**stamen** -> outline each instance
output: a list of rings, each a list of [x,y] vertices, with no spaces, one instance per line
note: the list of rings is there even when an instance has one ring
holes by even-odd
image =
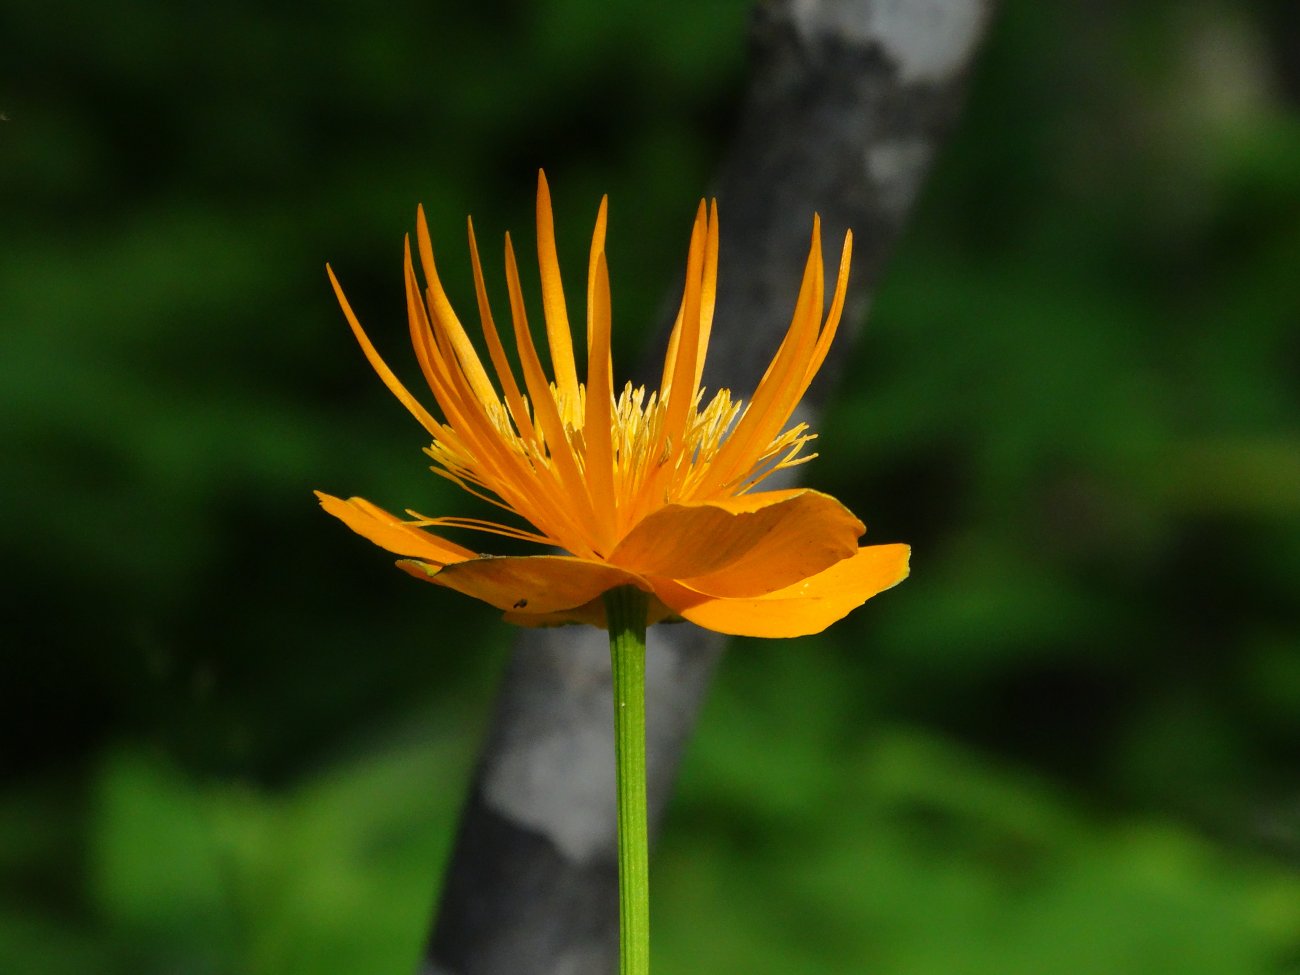
[[[552,540],[536,533],[476,518],[452,517],[430,518],[407,508],[407,513],[415,519],[411,524],[417,527],[457,528],[482,532],[529,542],[544,544],[554,544]]]

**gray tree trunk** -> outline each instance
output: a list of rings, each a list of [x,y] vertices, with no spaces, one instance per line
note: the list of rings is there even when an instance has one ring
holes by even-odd
[[[718,312],[705,379],[708,387],[752,391],[786,330],[807,252],[811,213],[820,211],[832,267],[845,228],[853,227],[856,242],[844,330],[801,418],[811,420],[853,338],[888,253],[894,244],[940,141],[958,112],[968,69],[990,17],[992,0],[774,0],[758,5],[752,23],[752,74],[734,142],[716,185],[722,219]],[[617,964],[618,915],[615,842],[615,797],[609,652],[606,634],[591,628],[520,631],[457,836],[423,975],[611,975]],[[662,814],[678,764],[726,639],[688,624],[654,626],[649,635],[647,684],[649,797],[652,830]],[[654,376],[666,331],[642,372]]]

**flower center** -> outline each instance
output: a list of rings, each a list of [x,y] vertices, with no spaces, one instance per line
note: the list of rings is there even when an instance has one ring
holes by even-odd
[[[803,453],[804,446],[816,436],[801,422],[773,439],[742,474],[724,485],[701,490],[706,472],[746,407],[723,388],[703,407],[704,390],[698,393],[679,443],[664,433],[668,407],[654,391],[627,383],[614,403],[611,417],[612,511],[607,513],[614,528],[614,544],[649,513],[669,503],[706,501],[744,493],[777,471],[809,461],[816,455]],[[482,402],[485,414],[515,462],[508,471],[475,456],[450,426],[424,451],[435,464],[431,469],[472,493],[530,522],[536,532],[472,519],[421,519],[429,526],[472,528],[559,546],[577,554],[607,555],[611,541],[580,517],[574,498],[566,498],[556,466],[553,445],[547,443],[541,424],[532,421],[533,404],[522,398],[527,417],[522,425],[502,400]],[[561,418],[567,445],[558,449],[571,451],[586,484],[593,480],[593,455],[584,439],[586,384],[578,384],[578,397],[567,397],[552,383],[550,393]],[[520,425],[531,428],[531,437],[520,434]]]

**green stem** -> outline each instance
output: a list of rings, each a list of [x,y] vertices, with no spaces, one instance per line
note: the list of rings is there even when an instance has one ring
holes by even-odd
[[[613,674],[618,823],[617,833],[620,916],[620,975],[649,975],[648,833],[645,742],[645,644],[647,595],[635,587],[626,586],[608,591],[604,597],[611,652]]]

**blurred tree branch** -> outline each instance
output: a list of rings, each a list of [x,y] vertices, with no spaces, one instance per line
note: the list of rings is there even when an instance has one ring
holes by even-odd
[[[811,213],[820,211],[831,256],[849,226],[856,234],[847,323],[861,322],[868,300],[944,134],[959,110],[968,69],[991,14],[992,0],[773,0],[758,6],[752,24],[752,73],[732,147],[716,186],[722,220],[718,315],[705,382],[712,388],[752,389],[787,327],[806,253]],[[460,826],[424,971],[430,975],[606,975],[616,964],[618,925],[609,649],[604,633],[590,629],[522,630],[500,691],[497,708]],[[682,753],[726,639],[682,624],[655,627],[650,634],[647,682],[649,787],[652,825],[660,819]],[[800,418],[810,419],[851,347],[853,334],[844,334]],[[661,363],[666,329],[647,363]]]

